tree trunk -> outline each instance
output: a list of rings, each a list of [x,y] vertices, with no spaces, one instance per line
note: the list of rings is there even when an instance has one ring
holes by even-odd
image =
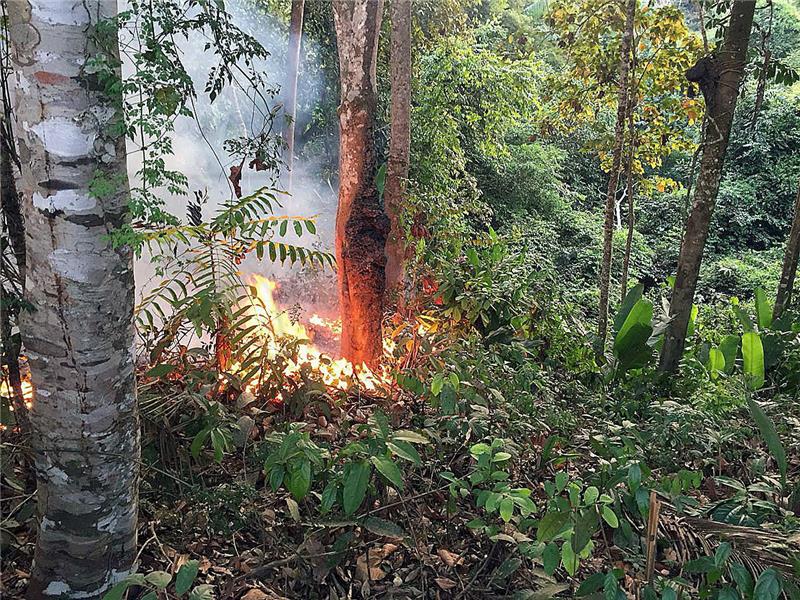
[[[336,250],[340,307],[342,322],[341,348],[343,356],[357,365],[375,366],[380,361],[382,353],[382,337],[383,299],[385,288],[385,244],[390,222],[382,209],[375,180],[376,172],[373,134],[377,101],[376,76],[377,47],[383,8],[383,0],[334,0],[333,8],[340,65],[341,100],[339,109],[340,131],[339,199],[336,221]]]
[[[297,86],[303,26],[304,6],[304,0],[292,0],[291,9],[287,74],[286,87],[286,95],[284,108],[287,119],[285,129],[287,176],[287,189],[291,191],[294,153],[295,129],[297,102]]]
[[[139,455],[140,447],[134,368],[134,286],[131,250],[127,247],[113,249],[106,236],[126,220],[128,192],[124,138],[109,138],[112,123],[123,117],[117,110],[121,99],[107,97],[93,75],[83,68],[99,51],[92,42],[95,23],[115,14],[115,0],[54,1],[50,0],[16,0],[9,4],[11,38],[17,85],[15,99],[17,144],[22,164],[21,188],[27,237],[28,277],[25,295],[36,311],[25,314],[20,326],[36,393],[30,417],[38,490],[39,529],[28,598],[100,598],[108,588],[131,573],[135,561]],[[89,189],[109,188],[113,191],[98,197]]]
[[[798,189],[794,210],[793,219],[787,242],[783,263],[782,272],[779,284],[773,311],[773,320],[778,319],[790,304],[793,290],[793,286],[797,270],[798,262],[800,255],[800,189]]]
[[[634,128],[634,113],[636,102],[636,90],[632,88],[630,92],[627,113],[627,126],[629,133],[629,146],[626,161],[625,171],[626,175],[626,194],[628,206],[627,219],[627,231],[621,277],[621,302],[625,300],[628,290],[628,282],[632,243],[635,225],[635,195],[633,171],[633,164],[637,146],[636,132]],[[632,64],[635,64],[635,51],[632,50]]]
[[[391,89],[391,134],[387,172],[384,194],[384,205],[391,224],[386,246],[387,263],[386,268],[387,287],[393,287],[401,283],[403,278],[404,236],[400,226],[400,215],[406,190],[406,183],[409,171],[410,151],[411,62],[411,0],[392,0],[391,5]]]
[[[687,72],[687,80],[699,84],[706,101],[706,127],[703,152],[692,207],[687,221],[679,255],[675,284],[670,307],[671,322],[666,332],[659,367],[662,371],[673,372],[677,369],[683,352],[689,319],[710,221],[716,201],[738,93],[744,70],[749,36],[753,20],[755,4],[754,0],[734,0],[731,16],[722,46],[717,54],[704,57]]]
[[[598,362],[603,360],[607,335],[610,279],[612,259],[615,203],[622,157],[629,90],[629,73],[635,13],[637,0],[627,0],[626,6],[625,29],[621,44],[619,70],[619,88],[612,163],[608,182],[603,233],[603,250],[600,277],[600,293],[597,346],[595,350]]]

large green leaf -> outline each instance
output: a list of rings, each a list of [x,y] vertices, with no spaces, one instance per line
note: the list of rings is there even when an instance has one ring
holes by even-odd
[[[371,466],[369,462],[365,460],[361,460],[350,463],[345,466],[344,475],[343,502],[343,508],[346,515],[351,515],[358,509],[364,500],[369,482],[371,471]]]
[[[747,401],[751,415],[756,423],[762,436],[778,466],[784,480],[786,477],[788,465],[786,453],[778,435],[776,428],[773,422],[756,401],[748,398]]]
[[[560,533],[569,518],[569,513],[565,511],[560,511],[556,512],[549,512],[540,520],[537,531],[537,540],[543,542],[547,542],[551,540]]]
[[[765,382],[764,355],[763,346],[759,334],[751,331],[742,335],[742,345],[743,367],[746,383],[750,389],[756,390],[762,387]]]
[[[772,323],[772,307],[769,302],[765,291],[760,287],[755,290],[755,299],[757,320],[759,329],[763,331],[769,328]]]
[[[402,491],[404,487],[404,484],[402,474],[397,465],[388,456],[372,456],[370,459],[380,473],[398,489]]]
[[[311,480],[311,464],[306,458],[298,462],[291,463],[285,478],[286,486],[288,490],[296,500],[301,500],[306,496],[310,488]]]
[[[614,319],[614,329],[615,333],[619,332],[628,316],[634,306],[642,297],[644,289],[644,284],[638,284],[627,293]]]
[[[647,299],[639,299],[633,306],[615,338],[614,347],[614,352],[623,370],[645,366],[652,356],[652,349],[647,343],[653,331],[652,325],[653,305]]]
[[[722,351],[717,348],[711,348],[709,351],[707,366],[712,379],[716,379],[719,372],[725,370],[725,357]]]
[[[740,340],[739,336],[731,334],[725,337],[718,347],[724,356],[725,364],[724,370],[726,374],[730,374],[733,372],[739,348]]]
[[[190,589],[198,573],[199,567],[199,561],[195,560],[191,560],[181,566],[176,575],[175,584],[175,590],[176,594],[181,595]]]

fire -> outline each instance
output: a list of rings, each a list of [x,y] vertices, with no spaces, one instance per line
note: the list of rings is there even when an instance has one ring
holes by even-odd
[[[23,370],[21,385],[26,408],[30,410],[33,406],[34,390],[30,377],[30,372],[26,370]],[[4,370],[2,374],[2,378],[0,381],[0,396],[7,398],[12,398],[14,395],[14,391],[10,383],[7,375]],[[9,408],[12,412],[14,409],[13,404]]]
[[[327,386],[343,390],[349,389],[356,381],[363,389],[374,390],[389,381],[388,373],[384,371],[377,373],[362,364],[355,367],[347,359],[331,357],[321,350],[314,342],[315,335],[324,331],[325,337],[338,342],[341,335],[341,321],[327,319],[315,314],[308,319],[309,327],[292,317],[288,311],[279,307],[273,296],[279,283],[259,275],[253,275],[249,281],[252,297],[252,315],[248,327],[255,327],[251,335],[255,339],[266,344],[268,353],[275,356],[281,349],[281,341],[290,338],[304,341],[298,347],[296,360],[288,364],[284,370],[284,375],[288,377],[297,376],[304,365],[310,366]],[[253,381],[248,384],[248,391],[255,393],[258,387],[258,381]]]

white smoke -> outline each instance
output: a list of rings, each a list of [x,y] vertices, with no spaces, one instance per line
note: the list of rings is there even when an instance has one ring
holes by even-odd
[[[210,218],[221,203],[233,197],[233,188],[228,178],[230,167],[239,162],[223,150],[225,140],[260,132],[264,121],[259,111],[270,111],[281,102],[280,93],[270,99],[268,107],[257,103],[235,84],[226,86],[212,104],[204,90],[209,71],[220,58],[204,48],[209,40],[200,32],[192,32],[188,40],[180,37],[176,41],[182,53],[183,64],[194,81],[197,97],[192,108],[196,118],[178,117],[172,137],[174,154],[165,157],[167,168],[187,175],[190,192],[188,196],[174,195],[165,190],[158,190],[169,212],[184,220],[187,204],[195,190],[207,191],[209,201],[203,208],[203,218]],[[315,238],[306,233],[299,240],[291,233],[280,240],[332,253],[337,198],[336,183],[320,176],[320,167],[313,161],[296,155],[293,166],[291,195],[279,195],[282,208],[276,208],[275,215],[316,217],[317,234]],[[257,39],[271,55],[255,65],[270,87],[277,89],[283,86],[286,76],[288,40],[288,24],[267,13],[265,9],[247,0],[227,0],[226,8],[236,26]],[[243,270],[266,275],[286,283],[292,290],[292,300],[322,313],[334,314],[331,273],[323,276],[324,295],[309,289],[299,293],[304,286],[296,284],[298,269],[252,258],[242,265]],[[316,106],[323,84],[321,71],[309,68],[309,56],[315,52],[312,43],[305,37],[301,54],[300,75],[303,102],[298,104],[297,123],[307,122],[310,115],[301,113],[303,107]],[[245,195],[273,182],[274,174],[248,169],[247,160],[242,171],[241,188]],[[159,281],[149,256],[144,255],[135,264],[137,288],[140,294]],[[132,185],[137,185],[141,166],[141,153],[135,151],[137,147],[129,142],[128,170]],[[275,119],[273,133],[280,133],[286,116],[280,110]],[[129,76],[133,68],[130,59],[123,58],[123,77]]]

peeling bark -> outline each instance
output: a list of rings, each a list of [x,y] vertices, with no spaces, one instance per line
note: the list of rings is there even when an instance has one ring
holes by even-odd
[[[287,189],[291,191],[292,183],[292,173],[294,158],[295,127],[297,107],[297,91],[299,66],[303,27],[304,7],[304,0],[292,0],[290,22],[288,61],[286,88],[285,111],[287,119],[284,135],[286,145]]]
[[[341,349],[343,356],[355,364],[377,365],[383,352],[381,331],[385,285],[385,244],[390,223],[382,209],[375,181],[376,169],[373,134],[377,101],[376,68],[378,41],[384,0],[334,0],[333,9],[340,66],[341,98],[339,110],[340,132],[339,197],[336,221],[336,254],[338,265],[339,296],[342,325]]]
[[[631,62],[631,47],[633,40],[634,19],[637,0],[627,0],[626,5],[625,28],[621,44],[619,71],[619,88],[612,163],[607,191],[603,232],[603,249],[599,284],[600,292],[597,345],[595,354],[599,361],[603,360],[607,335],[614,225],[615,202],[622,159],[626,116],[628,107],[629,85],[629,73]]]
[[[723,43],[717,55],[706,56],[687,72],[687,80],[699,84],[706,101],[706,124],[703,152],[691,211],[687,220],[678,261],[675,285],[670,304],[671,321],[666,331],[659,367],[663,372],[674,372],[678,367],[684,349],[688,324],[710,222],[719,189],[725,155],[727,150],[736,103],[744,71],[749,37],[752,26],[755,6],[754,0],[734,0],[731,15]]]
[[[111,98],[106,97],[84,70],[86,61],[98,52],[91,40],[92,29],[99,20],[115,15],[115,0],[54,1],[50,0],[16,0],[9,4],[10,28],[16,84],[15,101],[16,132],[22,167],[21,187],[27,239],[28,274],[25,297],[36,309],[21,320],[24,347],[29,359],[35,393],[30,419],[38,489],[39,529],[28,598],[97,598],[132,571],[136,549],[139,432],[134,371],[134,287],[131,250],[126,247],[114,249],[105,236],[126,219],[128,190],[124,139],[108,137],[109,125],[120,117]],[[90,183],[99,176],[116,184],[110,196],[96,197],[90,192]]]
[[[390,230],[386,245],[387,264],[386,269],[387,287],[398,286],[403,280],[404,237],[400,224],[400,215],[405,196],[410,162],[410,117],[411,95],[411,0],[391,0],[391,57],[390,61],[391,79],[391,132],[384,198],[384,205],[390,221]]]
[[[779,283],[773,313],[773,319],[778,319],[791,302],[793,288],[800,256],[800,189],[798,189],[794,210],[793,219],[786,246],[782,269],[781,277]]]

